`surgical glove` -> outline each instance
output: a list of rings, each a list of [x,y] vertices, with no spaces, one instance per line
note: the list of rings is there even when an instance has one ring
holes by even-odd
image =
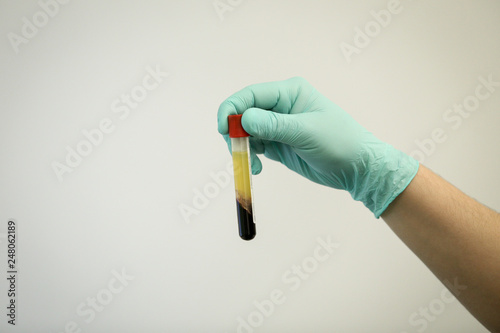
[[[262,169],[262,164],[256,154],[261,154],[285,165],[290,169],[317,183],[338,189],[347,190],[355,200],[361,201],[378,218],[392,201],[406,188],[416,174],[419,164],[416,160],[378,139],[338,106],[321,94],[305,80],[301,78],[293,78],[288,80],[251,85],[232,95],[221,104],[218,111],[218,130],[229,144],[227,115],[243,113],[242,126],[251,136],[251,148],[252,174],[258,174]]]

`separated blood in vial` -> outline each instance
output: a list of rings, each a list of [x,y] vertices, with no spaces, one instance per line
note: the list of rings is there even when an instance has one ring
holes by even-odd
[[[242,113],[238,115],[232,115],[228,116],[229,131],[229,135],[231,139],[233,165],[234,171],[234,178],[236,199],[239,233],[240,237],[245,240],[250,240],[254,238],[256,234],[256,230],[254,220],[254,212],[252,198],[251,167],[250,158],[249,135],[243,128],[241,124]]]

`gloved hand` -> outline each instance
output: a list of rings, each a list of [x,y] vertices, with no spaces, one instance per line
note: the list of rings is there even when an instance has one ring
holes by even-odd
[[[392,201],[404,190],[416,174],[419,166],[417,161],[388,144],[381,141],[359,124],[348,114],[317,91],[303,78],[293,78],[288,80],[251,85],[227,98],[220,106],[218,112],[218,130],[229,144],[227,115],[243,113],[241,126],[250,134],[252,173],[257,175],[262,169],[262,164],[256,154],[263,154],[270,159],[278,161],[294,171],[317,183],[338,189],[347,190],[355,200],[362,201],[374,214],[378,218]]]

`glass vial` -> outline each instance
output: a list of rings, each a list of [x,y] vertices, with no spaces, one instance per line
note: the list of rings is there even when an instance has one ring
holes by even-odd
[[[250,240],[254,238],[256,234],[256,229],[254,221],[254,213],[252,197],[251,168],[250,157],[249,134],[242,128],[241,121],[242,114],[228,116],[229,134],[231,139],[233,166],[238,221],[239,233],[240,237],[244,240]]]

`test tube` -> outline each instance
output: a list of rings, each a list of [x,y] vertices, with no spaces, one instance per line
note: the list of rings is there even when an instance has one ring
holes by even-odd
[[[252,198],[251,167],[250,158],[249,135],[243,128],[241,124],[242,113],[238,115],[232,115],[228,116],[229,136],[231,139],[233,166],[238,221],[239,233],[240,237],[244,240],[250,240],[254,238],[256,234],[256,229],[254,221],[254,212]]]

